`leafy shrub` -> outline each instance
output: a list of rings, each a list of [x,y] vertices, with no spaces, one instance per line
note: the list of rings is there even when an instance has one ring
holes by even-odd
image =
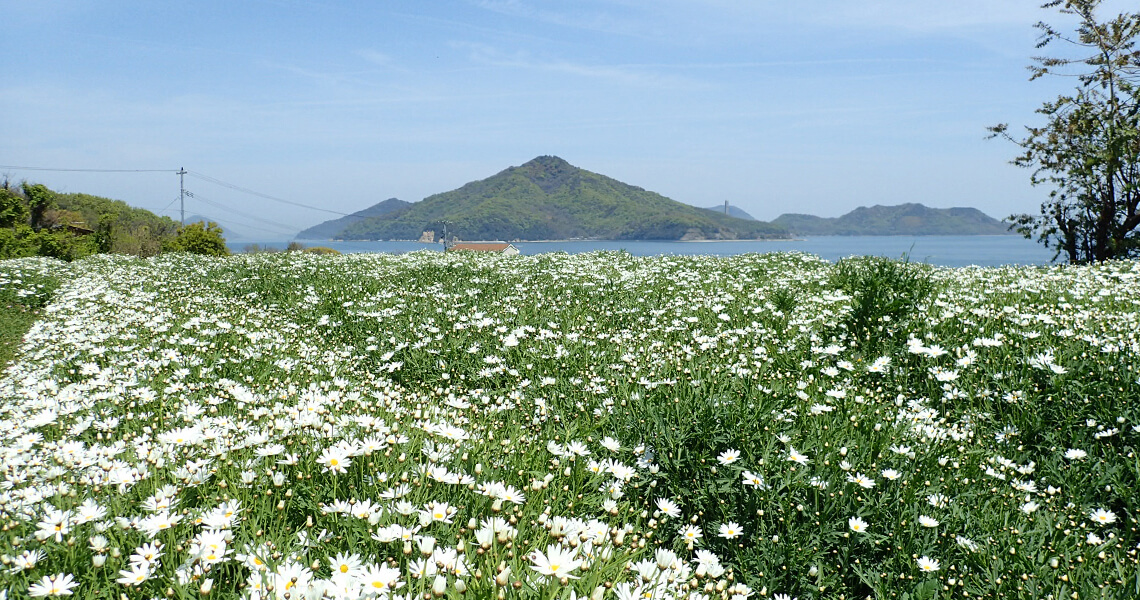
[[[866,352],[877,352],[886,342],[893,341],[900,346],[902,341],[895,333],[902,330],[936,288],[929,266],[894,260],[883,257],[858,257],[841,260],[837,263],[831,277],[831,284],[851,297],[850,308],[838,327],[853,338],[852,342]]]
[[[225,241],[222,228],[212,221],[207,225],[197,221],[180,229],[175,237],[162,245],[165,252],[185,252],[210,256],[226,256],[230,254]]]

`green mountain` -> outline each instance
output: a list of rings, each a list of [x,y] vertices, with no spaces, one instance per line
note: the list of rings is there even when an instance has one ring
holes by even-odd
[[[784,228],[760,221],[748,221],[690,206],[649,191],[574,166],[559,157],[542,156],[516,167],[511,167],[489,178],[469,183],[453,191],[434,195],[399,209],[351,224],[333,237],[356,240],[404,240],[420,238],[424,231],[442,232],[446,223],[448,233],[466,240],[492,239],[515,240],[571,239],[656,240],[754,239],[788,237]]]
[[[1008,226],[974,208],[960,208],[938,209],[915,203],[893,206],[860,207],[838,218],[825,218],[803,214],[783,214],[772,222],[785,227],[793,234],[798,235],[996,235],[1009,234]]]
[[[327,221],[299,232],[295,237],[300,240],[327,240],[339,237],[341,232],[351,225],[372,217],[384,215],[407,207],[411,203],[395,198],[390,198],[365,209],[340,218]]]

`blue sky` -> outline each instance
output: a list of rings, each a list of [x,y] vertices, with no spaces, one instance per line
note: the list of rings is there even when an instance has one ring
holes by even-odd
[[[185,169],[266,195],[348,214],[392,196],[413,202],[550,153],[576,165],[699,207],[731,203],[766,221],[788,211],[836,217],[859,206],[920,202],[934,207],[974,206],[996,217],[1035,211],[1048,191],[1029,186],[1029,173],[1008,164],[1017,148],[986,137],[986,126],[1008,121],[1015,128],[1040,122],[1033,110],[1074,84],[1070,79],[1027,81],[1039,19],[1061,26],[1066,21],[1034,0],[826,0],[791,2],[760,0],[492,0],[303,2],[290,0],[168,1],[0,0],[5,25],[0,44],[4,75],[0,82],[0,165],[77,169]],[[267,199],[187,176],[187,214],[203,213],[254,235],[276,237],[336,216]],[[0,175],[43,183],[59,191],[96,193],[177,217],[178,177],[172,173],[50,172],[2,168]],[[1128,9],[1128,2],[1111,1],[1108,9]]]

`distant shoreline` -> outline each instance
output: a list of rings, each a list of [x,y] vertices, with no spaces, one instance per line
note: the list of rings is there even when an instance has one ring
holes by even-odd
[[[461,240],[457,243],[479,243],[486,242],[509,243],[577,243],[609,242],[666,243],[736,243],[759,242],[801,242],[811,238],[912,238],[969,237],[1008,237],[1015,234],[895,234],[889,235],[861,234],[859,235],[822,235],[782,238],[680,240],[662,239],[563,239],[523,240],[506,241],[502,240]],[[309,243],[322,243],[326,242],[345,243],[418,243],[427,246],[441,245],[440,242],[422,242],[418,240],[358,240],[326,239],[320,240],[295,238],[287,241],[293,241]]]
[[[583,242],[587,243],[594,242],[626,242],[669,243],[707,243],[730,242],[736,243],[749,242],[794,241],[796,238],[775,238],[771,239],[715,239],[693,240],[649,239],[561,239],[539,240],[517,240],[506,243],[566,243]]]

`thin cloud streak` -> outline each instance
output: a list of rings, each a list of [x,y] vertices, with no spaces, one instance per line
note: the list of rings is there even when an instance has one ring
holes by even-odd
[[[635,65],[610,65],[590,64],[559,59],[539,59],[532,56],[529,52],[519,51],[512,53],[504,52],[487,44],[463,42],[452,42],[453,46],[468,49],[471,62],[489,66],[568,74],[593,79],[602,79],[627,86],[644,86],[667,89],[703,87],[703,83],[697,80],[647,71]]]

